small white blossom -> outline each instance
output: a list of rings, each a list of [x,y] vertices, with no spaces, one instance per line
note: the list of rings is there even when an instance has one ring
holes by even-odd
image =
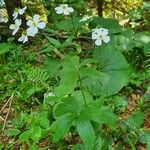
[[[8,18],[6,17],[4,17],[0,16],[0,23],[7,23],[8,22]]]
[[[92,16],[84,15],[86,16],[83,16],[81,20],[78,21],[80,22],[84,22],[92,18]]]
[[[19,8],[16,8],[14,11],[13,15],[14,19],[13,17],[14,21],[18,16],[19,15],[23,15],[24,14],[26,9],[28,8],[26,7],[22,8],[23,9]]]
[[[96,28],[91,31],[93,31],[92,34],[92,39],[95,40],[95,45],[99,46],[102,45],[102,42],[108,43],[110,41],[110,37],[108,35],[108,31],[110,30],[103,28]]]
[[[30,36],[34,37],[38,32],[38,29],[44,29],[46,25],[46,22],[40,22],[40,16],[37,14],[34,15],[32,20],[28,20],[27,22],[27,26],[29,26],[29,28],[27,30],[27,35]]]
[[[12,33],[12,35],[15,35],[18,31],[22,22],[21,19],[16,19],[15,22],[15,24],[12,24],[8,27],[12,30],[14,30]]]
[[[23,44],[27,42],[28,41],[28,37],[26,32],[23,32],[22,35],[18,40],[19,42],[23,42]]]
[[[55,94],[51,92],[47,93],[44,94],[44,98],[51,97],[55,96]]]
[[[74,12],[74,9],[73,8],[68,6],[68,4],[61,4],[60,6],[55,8],[56,13],[59,14],[69,15],[70,13]]]

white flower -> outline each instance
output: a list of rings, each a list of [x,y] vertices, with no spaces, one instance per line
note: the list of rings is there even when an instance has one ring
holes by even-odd
[[[74,12],[74,9],[73,8],[68,6],[68,4],[64,4],[60,5],[60,6],[55,8],[56,13],[59,14],[69,15],[70,13]]]
[[[24,43],[28,41],[28,37],[26,32],[23,32],[22,35],[18,40],[19,42],[23,42]]]
[[[92,16],[85,15],[85,17],[84,15],[80,21],[79,19],[79,22],[83,22],[88,20],[92,18]]]
[[[51,92],[47,93],[44,94],[44,98],[51,97],[55,96],[55,94]]]
[[[23,9],[19,8],[16,8],[14,11],[13,15],[14,19],[13,17],[14,21],[18,16],[19,15],[23,15],[24,14],[26,9],[28,8],[26,7],[22,8]]]
[[[0,23],[7,23],[8,22],[8,18],[6,17],[4,17],[0,16]]]
[[[30,36],[34,37],[38,32],[38,29],[44,29],[46,25],[46,22],[40,22],[40,16],[37,14],[34,15],[32,20],[28,20],[27,22],[27,26],[29,26],[29,28],[27,30],[27,35]]]
[[[110,41],[110,37],[108,35],[108,31],[110,30],[103,28],[96,28],[91,31],[93,31],[92,35],[92,39],[95,40],[95,45],[100,46],[102,43],[102,41],[106,43],[108,43]]]
[[[12,33],[12,35],[15,35],[18,31],[22,22],[21,19],[16,19],[15,22],[15,24],[12,24],[8,27],[12,30],[14,30]]]

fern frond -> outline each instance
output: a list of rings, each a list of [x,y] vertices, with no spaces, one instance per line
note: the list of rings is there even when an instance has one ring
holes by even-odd
[[[15,46],[13,44],[9,43],[0,43],[0,55],[2,55],[10,51],[13,51],[11,50],[15,48]]]
[[[40,68],[32,68],[34,67],[31,68],[26,72],[27,78],[28,81],[33,83],[36,84],[45,83],[45,82],[48,78],[49,77],[47,72],[44,70]]]
[[[145,63],[146,68],[150,68],[150,52],[147,52],[146,55],[146,59],[144,63]]]

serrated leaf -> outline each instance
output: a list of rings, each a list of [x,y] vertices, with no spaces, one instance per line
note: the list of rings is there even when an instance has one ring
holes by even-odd
[[[95,49],[94,52],[94,56],[98,61],[99,59],[99,70],[109,76],[109,82],[105,82],[105,84],[102,84],[103,89],[104,89],[101,93],[105,96],[109,96],[118,93],[121,89],[122,88],[127,84],[129,76],[129,67],[123,55],[118,51],[117,51],[113,45],[104,45],[100,47]]]
[[[104,96],[107,94],[106,91],[108,89],[105,89],[105,86],[109,84],[110,79],[108,78],[110,78],[107,74],[103,73],[102,73],[94,68],[81,68],[79,71],[81,78],[82,82],[82,86],[93,95],[97,95]]]
[[[98,25],[102,27],[110,30],[111,32],[116,33],[121,31],[122,30],[121,26],[120,26],[118,21],[114,19],[111,19],[99,17],[94,17],[90,23],[90,25],[93,29],[94,28]]]
[[[67,114],[68,115],[64,115],[62,116],[57,118],[56,121],[53,122],[51,126],[51,131],[55,132],[54,133],[53,138],[53,142],[58,142],[59,140],[64,138],[68,132],[73,122],[73,118],[74,120],[73,116],[71,116]]]
[[[24,131],[19,137],[19,140],[22,142],[29,140],[30,137],[32,133],[31,130],[26,130],[28,131]]]
[[[138,128],[144,123],[144,113],[140,111],[136,111],[138,112],[134,112],[133,114],[129,116],[128,121]]]
[[[81,26],[82,24],[83,23],[78,21],[81,20],[77,17],[73,17],[67,20],[66,19],[57,23],[56,27],[59,29],[64,30],[72,30],[70,31],[74,30],[78,30]]]
[[[92,102],[93,100],[93,98],[90,94],[90,93],[84,90],[83,91],[79,90],[77,90],[73,92],[73,96],[77,99],[78,103],[80,103],[80,105],[85,105],[85,100],[87,105],[88,104]],[[84,95],[83,96],[83,94],[84,94]]]
[[[78,56],[74,56],[68,55],[62,60],[61,64],[62,68],[59,72],[60,81],[60,85],[55,88],[54,91],[57,96],[62,97],[63,97],[73,92],[74,88],[76,87],[78,76],[79,61],[79,57]]]
[[[32,130],[31,128],[32,132],[31,138],[36,142],[38,142],[41,137],[41,131],[42,133],[41,128],[40,126],[35,126]]]
[[[5,131],[5,134],[10,137],[13,136],[17,136],[20,132],[20,130],[18,129],[9,129]]]
[[[61,43],[57,40],[53,38],[49,37],[46,37],[50,43],[57,47],[58,49],[61,45]]]
[[[109,107],[103,106],[99,111],[100,118],[100,122],[106,124],[107,124],[111,127],[114,128],[117,122],[117,116],[111,111]]]
[[[80,137],[84,143],[86,147],[86,149],[91,150],[93,150],[95,139],[95,135],[94,130],[92,126],[92,125],[89,120],[78,120],[77,123],[77,130]]]
[[[54,108],[54,116],[58,117],[69,113],[69,114],[73,115],[73,114],[77,115],[80,111],[81,107],[80,108],[80,103],[77,101],[78,100],[71,96],[69,97],[68,97],[62,100],[62,102],[57,104]]]

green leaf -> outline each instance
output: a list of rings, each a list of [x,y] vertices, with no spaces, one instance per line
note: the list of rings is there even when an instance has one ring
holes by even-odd
[[[56,73],[57,75],[57,73],[59,69],[59,62],[55,59],[52,57],[48,57],[44,62],[44,67],[47,71],[50,76],[53,77]]]
[[[109,84],[110,80],[109,81],[109,77],[108,75],[97,70],[93,67],[94,68],[82,68],[79,70],[82,82],[82,86],[87,90],[93,95],[97,95],[106,96],[106,90],[108,89],[105,89],[105,86]]]
[[[74,85],[71,85],[63,84],[58,86],[54,89],[55,96],[56,95],[58,97],[62,97],[62,98],[66,96],[74,91]]]
[[[118,51],[117,51],[113,45],[102,45],[101,47],[97,48],[94,51],[94,55],[93,55],[98,61],[99,59],[99,70],[109,76],[109,82],[104,82],[105,84],[102,83],[103,90],[100,94],[102,93],[105,97],[106,96],[112,95],[117,93],[127,84],[129,76],[129,67],[123,55]],[[101,87],[100,92],[102,89]]]
[[[80,108],[80,103],[77,101],[78,100],[71,96],[69,97],[68,97],[62,100],[62,102],[57,104],[56,105],[54,108],[54,116],[58,117],[63,115],[69,113],[73,115],[73,114],[77,115],[80,111],[81,107]]]
[[[19,137],[19,140],[22,142],[29,140],[30,137],[32,133],[31,130],[26,130],[28,131],[24,131]]]
[[[94,28],[98,25],[101,27],[108,29],[112,32],[115,33],[120,32],[122,30],[121,26],[120,26],[118,21],[114,19],[108,19],[100,17],[94,17],[90,23],[91,28]]]
[[[62,45],[62,47],[65,47],[71,45],[74,37],[75,36],[71,36],[67,39],[66,40]]]
[[[77,123],[77,130],[79,135],[84,143],[86,147],[86,149],[91,150],[93,150],[95,139],[95,135],[94,130],[92,126],[92,125],[89,120],[78,120]]]
[[[138,112],[135,112],[131,115],[129,116],[128,121],[138,128],[142,126],[144,122],[144,113],[140,111],[136,111]]]
[[[41,127],[39,126],[35,126],[35,127],[30,130],[32,130],[32,134],[31,137],[35,142],[38,142],[40,140],[41,136]]]
[[[83,144],[78,144],[74,145],[71,149],[72,150],[85,150],[85,148]]]
[[[53,142],[58,142],[59,140],[64,138],[68,132],[73,122],[73,118],[74,120],[73,116],[67,114],[65,115],[64,115],[60,117],[57,118],[56,121],[53,122],[51,126],[51,131],[55,132],[54,133],[53,138]]]
[[[75,97],[80,105],[85,105],[85,100],[86,102],[86,104],[91,103],[93,100],[93,98],[90,94],[90,93],[84,90],[83,91],[79,90],[77,90],[73,92],[73,96]],[[84,94],[84,95],[83,96],[83,94]]]
[[[114,128],[117,122],[117,116],[111,111],[109,107],[104,106],[99,110],[100,122],[106,124],[107,124],[111,127]]]
[[[81,27],[82,23],[78,21],[81,19],[77,17],[73,17],[67,20],[66,19],[57,23],[56,27],[59,29],[64,30],[74,31],[75,30],[76,31]]]
[[[10,137],[13,136],[17,136],[20,132],[20,130],[18,129],[9,129],[5,131],[5,134]]]
[[[78,77],[79,62],[79,58],[80,57],[76,56],[67,55],[62,61],[61,63],[62,67],[62,68],[59,72],[60,81],[60,85],[59,86],[55,88],[54,92],[57,96],[62,97],[63,97],[73,92],[73,91],[76,86]]]
[[[47,37],[46,35],[46,37],[50,43],[57,47],[58,49],[61,45],[61,43],[57,40],[50,37]]]
[[[98,62],[97,60],[89,58],[82,60],[81,64],[80,62],[80,67],[82,67],[93,63],[94,64]]]

